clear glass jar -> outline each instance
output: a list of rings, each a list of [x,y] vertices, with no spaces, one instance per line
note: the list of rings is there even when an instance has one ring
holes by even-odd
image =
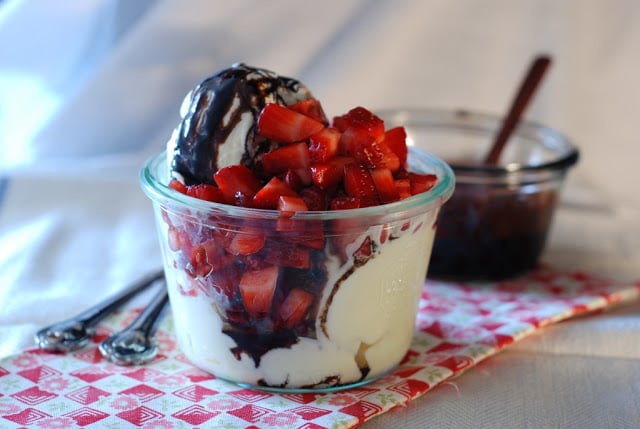
[[[209,202],[189,197],[169,188],[166,153],[151,158],[140,173],[142,187],[153,202],[177,338],[181,349],[194,365],[219,377],[242,385],[273,390],[299,391],[336,390],[366,383],[382,375],[397,365],[405,355],[411,343],[418,304],[430,257],[437,213],[453,191],[454,176],[448,165],[433,156],[411,147],[409,157],[412,171],[434,173],[439,181],[431,190],[391,204],[352,210],[299,212],[291,217],[284,217],[275,210],[251,209]]]
[[[518,126],[505,148],[498,165],[492,166],[482,164],[502,120],[499,116],[461,110],[451,111],[432,109],[399,109],[379,112],[388,127],[404,125],[411,145],[430,152],[448,162],[456,175],[456,189],[451,199],[440,212],[429,272],[429,277],[462,280],[493,280],[509,278],[526,272],[536,265],[543,250],[567,171],[578,161],[579,152],[567,138],[555,130],[539,124],[524,121]]]

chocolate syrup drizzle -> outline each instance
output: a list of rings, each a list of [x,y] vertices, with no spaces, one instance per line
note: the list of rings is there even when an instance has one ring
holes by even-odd
[[[186,185],[202,183],[214,183],[213,174],[219,169],[218,158],[220,149],[224,144],[233,145],[239,143],[228,140],[233,131],[240,123],[244,114],[248,112],[252,115],[253,120],[245,137],[244,155],[240,163],[256,170],[256,161],[262,153],[268,151],[271,142],[257,134],[255,125],[260,112],[267,103],[277,103],[283,105],[289,105],[312,96],[305,86],[295,79],[279,76],[268,70],[251,67],[242,63],[238,63],[204,80],[193,89],[188,110],[179,124],[168,145],[172,162],[172,171],[178,173]]]

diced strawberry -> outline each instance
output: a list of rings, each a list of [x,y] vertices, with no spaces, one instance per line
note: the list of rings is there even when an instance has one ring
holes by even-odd
[[[326,192],[320,188],[315,186],[311,186],[301,190],[299,193],[300,197],[303,199],[309,210],[316,211],[320,211],[328,209],[328,196]]]
[[[363,241],[356,251],[353,253],[354,263],[359,265],[363,264],[369,260],[373,254],[374,246],[373,242],[368,235]]]
[[[288,106],[290,109],[303,114],[312,118],[319,122],[323,123],[325,126],[328,125],[328,121],[324,111],[319,100],[312,98],[300,101],[292,105]]]
[[[411,194],[414,195],[430,190],[436,184],[437,180],[437,176],[433,174],[424,174],[410,173],[408,174],[411,185]]]
[[[290,240],[293,243],[298,244],[307,248],[319,250],[324,248],[325,244],[325,236],[322,221],[318,221],[317,226],[308,226],[313,224],[308,222],[307,223],[308,228],[303,231],[298,231],[286,239]]]
[[[297,212],[302,211],[308,211],[308,208],[303,199],[297,196],[280,196],[278,204],[278,209],[280,213],[280,216],[277,221],[276,228],[277,231],[294,231],[297,229],[304,227],[304,225],[290,218]],[[296,225],[300,225],[300,227],[296,228]]]
[[[266,238],[260,231],[244,230],[240,230],[235,234],[230,242],[226,247],[227,252],[234,255],[247,255],[256,253],[262,249],[265,243]]]
[[[319,189],[327,190],[336,186],[344,179],[345,165],[356,163],[353,158],[341,156],[337,156],[324,163],[311,164],[311,169],[312,181]]]
[[[258,134],[269,139],[275,140],[286,143],[292,143],[307,139],[313,134],[317,133],[324,127],[323,123],[312,118],[306,115],[275,103],[269,103],[262,110],[258,118],[257,124]]]
[[[271,266],[258,270],[246,271],[242,276],[239,283],[239,288],[243,304],[247,312],[253,317],[259,318],[267,316],[270,312],[274,294],[278,282],[279,270],[278,266]]]
[[[398,158],[402,166],[406,163],[408,150],[407,148],[406,139],[407,136],[405,128],[401,126],[386,130],[383,141],[395,154]]]
[[[210,239],[203,241],[200,245],[204,250],[206,254],[206,259],[214,271],[219,271],[225,266],[233,264],[235,260],[234,256],[226,252],[226,249],[232,241],[231,233],[226,236],[222,237],[219,235],[215,238]]]
[[[187,186],[186,191],[187,195],[200,199],[208,201],[222,203],[226,200],[221,190],[215,186],[210,184],[203,183],[201,184]]]
[[[384,134],[384,123],[382,119],[365,108],[363,107],[356,107],[345,114],[334,118],[333,121],[333,126],[343,132],[349,128],[354,128],[364,130],[371,136],[377,140],[381,139]]]
[[[365,166],[358,164],[349,164],[345,166],[344,188],[348,196],[359,197],[362,203],[366,201],[368,203],[378,201],[378,196],[374,182],[369,171]]]
[[[330,205],[330,210],[340,210],[353,209],[362,207],[361,205],[360,198],[356,197],[346,196],[339,196],[341,197],[336,197],[331,200]]]
[[[338,151],[338,145],[340,140],[341,134],[336,128],[325,128],[310,137],[309,142],[310,161],[313,163],[326,162],[336,155]]]
[[[342,134],[339,148],[340,152],[348,156],[352,156],[369,168],[385,167],[393,171],[399,170],[400,165],[400,161],[394,152],[383,142],[377,140],[362,130],[358,129],[349,128]]]
[[[306,317],[308,309],[313,302],[314,296],[310,293],[300,288],[294,288],[289,293],[279,308],[279,316],[286,327],[290,329],[294,327]]]
[[[279,198],[284,195],[289,196],[298,196],[284,181],[275,176],[260,189],[253,197],[253,206],[257,208],[266,209],[277,209]]]
[[[307,269],[311,266],[311,262],[308,245],[304,247],[296,243],[289,241],[269,240],[264,248],[265,262],[278,266]]]
[[[219,169],[214,175],[214,179],[220,190],[224,196],[226,203],[246,207],[251,206],[253,197],[263,185],[250,169],[243,165],[232,165]]]
[[[292,214],[299,211],[306,211],[309,209],[303,199],[296,195],[292,196],[286,195],[281,195],[277,206],[278,210],[282,213],[288,213]]]
[[[187,192],[187,188],[183,183],[176,179],[172,179],[169,183],[169,188],[173,189],[181,193],[186,194]]]
[[[208,263],[205,249],[201,246],[197,246],[191,250],[190,261],[187,267],[188,273],[193,277],[206,277],[212,270],[212,266]]]
[[[267,172],[273,174],[283,173],[289,169],[294,169],[306,168],[310,166],[309,150],[307,144],[303,142],[293,144],[284,146],[275,149],[270,152],[265,153],[262,158],[263,169]]]
[[[399,195],[399,199],[401,200],[407,198],[411,196],[411,184],[409,179],[408,178],[404,178],[402,179],[398,179],[394,180],[394,183]]]
[[[376,168],[370,171],[371,176],[375,185],[376,190],[380,199],[383,204],[399,200],[399,193],[396,188],[392,173],[388,168]]]

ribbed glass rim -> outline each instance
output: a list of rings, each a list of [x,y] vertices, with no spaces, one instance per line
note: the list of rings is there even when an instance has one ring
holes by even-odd
[[[502,123],[503,118],[497,115],[485,112],[465,109],[452,109],[421,107],[410,107],[408,108],[392,108],[376,110],[376,114],[395,125],[405,125],[408,129],[412,126],[430,126],[441,129],[454,128],[461,130],[481,130],[488,133]],[[475,165],[471,166],[451,164],[453,171],[461,173],[475,173],[499,176],[521,173],[560,170],[565,170],[577,163],[579,156],[579,150],[572,141],[563,134],[552,128],[534,121],[522,120],[514,131],[514,135],[523,135],[542,134],[560,144],[566,149],[566,153],[553,161],[535,165],[525,165],[511,162],[508,166]]]
[[[374,217],[389,220],[396,218],[407,218],[419,213],[431,211],[439,207],[451,197],[455,186],[455,176],[450,166],[439,158],[423,150],[410,147],[410,156],[417,157],[429,167],[428,173],[436,174],[438,178],[436,185],[428,191],[396,202],[371,207],[343,210],[297,212],[291,219],[308,220],[320,220],[366,218]],[[201,210],[234,217],[243,217],[257,219],[277,219],[281,214],[276,210],[248,208],[206,201],[186,195],[168,187],[167,156],[165,150],[151,157],[145,162],[140,170],[139,176],[142,188],[145,193],[152,201],[164,204],[172,204],[195,210]],[[163,169],[165,174],[159,177]]]

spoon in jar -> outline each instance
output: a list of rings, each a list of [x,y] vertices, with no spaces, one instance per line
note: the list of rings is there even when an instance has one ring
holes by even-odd
[[[90,340],[95,334],[95,326],[117,308],[143,290],[164,277],[164,273],[160,271],[152,274],[138,281],[120,293],[70,319],[56,323],[37,332],[35,336],[36,343],[40,349],[53,352],[68,352],[80,349],[88,344]]]
[[[99,347],[100,352],[106,359],[119,365],[138,365],[146,363],[150,361],[157,355],[158,349],[158,345],[153,339],[154,335],[168,302],[168,295],[165,282],[163,281],[160,291],[156,294],[151,302],[127,328],[113,335],[102,342]]]
[[[485,159],[485,164],[490,165],[496,165],[498,162],[503,149],[516,126],[517,126],[524,111],[529,104],[551,62],[551,58],[547,56],[541,55],[534,59],[515,97],[496,137],[489,153]]]

